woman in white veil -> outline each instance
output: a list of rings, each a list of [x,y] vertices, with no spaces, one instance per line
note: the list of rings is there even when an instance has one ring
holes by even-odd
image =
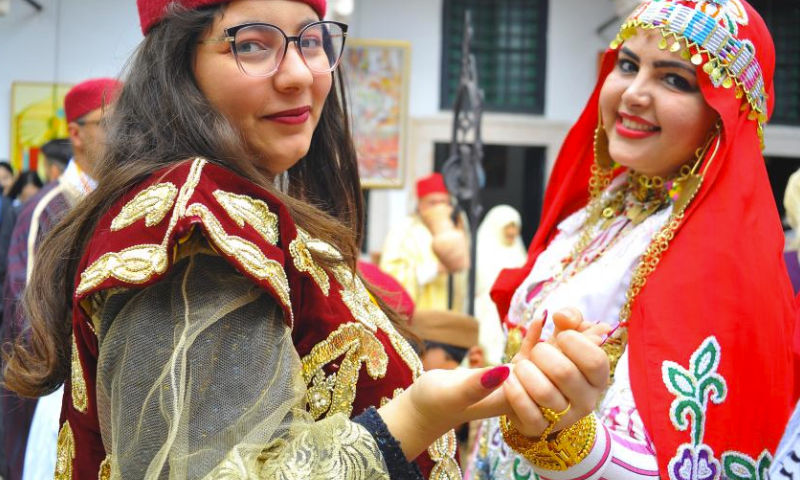
[[[477,234],[477,256],[475,315],[480,321],[479,343],[483,349],[487,364],[498,364],[502,362],[505,340],[497,310],[489,295],[492,286],[502,269],[522,266],[528,256],[520,235],[521,227],[521,216],[517,210],[507,205],[498,205],[489,210],[479,227]]]

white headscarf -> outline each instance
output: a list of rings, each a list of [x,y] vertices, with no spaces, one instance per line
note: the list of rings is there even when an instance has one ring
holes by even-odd
[[[792,230],[793,237],[787,243],[786,250],[800,250],[800,169],[789,177],[785,191],[784,199],[784,203],[786,219]]]
[[[511,223],[521,228],[521,216],[513,207],[506,205],[499,205],[492,208],[486,215],[477,232],[476,289],[475,314],[480,323],[479,343],[483,348],[487,362],[491,364],[500,364],[504,348],[505,338],[496,309],[489,295],[491,287],[502,269],[522,266],[527,258],[526,249],[519,234],[510,245],[506,244],[504,229]]]

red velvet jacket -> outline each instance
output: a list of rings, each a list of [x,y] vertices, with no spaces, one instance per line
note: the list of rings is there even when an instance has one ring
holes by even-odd
[[[211,246],[243,275],[271,294],[281,305],[297,351],[303,363],[303,375],[311,393],[323,400],[308,407],[315,419],[337,411],[353,416],[394,396],[397,389],[407,388],[422,371],[421,363],[409,344],[399,335],[359,281],[346,267],[325,270],[313,261],[310,250],[339,254],[329,245],[311,238],[296,227],[287,209],[270,193],[228,170],[198,159],[156,173],[121,197],[114,207],[101,218],[79,266],[73,305],[74,340],[71,379],[66,382],[59,440],[59,462],[57,474],[71,468],[73,479],[96,479],[110,468],[101,438],[96,405],[96,373],[99,350],[94,319],[101,308],[96,293],[113,288],[144,288],[165,278],[179,252],[183,240],[196,231],[201,232]],[[454,478],[460,473],[453,459],[455,446],[450,433],[417,460],[424,472],[442,471]],[[338,371],[333,392],[312,380],[323,372],[326,376]]]

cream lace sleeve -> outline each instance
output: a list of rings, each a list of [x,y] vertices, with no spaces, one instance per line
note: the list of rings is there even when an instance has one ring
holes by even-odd
[[[361,426],[338,414],[315,424],[303,408],[305,386],[302,381],[300,361],[277,303],[217,256],[197,254],[176,263],[170,277],[148,288],[120,292],[110,296],[103,307],[97,378],[97,403],[103,441],[111,460],[112,478],[175,479],[230,478],[306,479],[311,478],[363,479],[388,478],[385,462],[372,435]]]

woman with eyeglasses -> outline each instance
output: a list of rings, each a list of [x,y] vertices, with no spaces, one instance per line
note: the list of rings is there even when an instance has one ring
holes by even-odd
[[[549,311],[569,305],[579,308],[587,320],[608,323],[616,328],[604,345],[612,370],[611,384],[592,414],[577,423],[559,422],[557,434],[542,438],[512,417],[484,421],[467,477],[472,480],[507,479],[667,479],[678,480],[765,479],[793,401],[791,340],[797,311],[782,255],[784,238],[761,151],[765,124],[775,105],[774,89],[775,49],[763,19],[745,0],[648,0],[634,8],[603,58],[599,78],[583,113],[566,138],[549,181],[542,220],[524,268],[502,271],[492,293],[508,331],[507,353],[513,354],[525,328],[538,327]],[[556,395],[540,406],[559,411],[570,403]],[[554,330],[549,322],[544,337]]]
[[[289,479],[460,478],[453,427],[471,419],[537,408],[530,395],[507,397],[500,384],[515,377],[508,365],[489,370],[423,373],[420,360],[403,335],[404,321],[380,300],[354,270],[362,234],[363,205],[338,64],[348,26],[324,20],[325,0],[138,0],[144,40],[130,63],[123,89],[108,119],[108,148],[97,169],[98,189],[77,206],[41,247],[26,301],[32,328],[30,346],[15,344],[7,364],[6,385],[23,395],[38,396],[65,385],[55,478],[284,478]],[[609,374],[598,328],[561,337],[559,348],[579,366],[577,396],[596,400]],[[532,362],[530,353],[538,347],[535,331],[515,360],[517,366]],[[543,371],[559,366],[544,362]]]

